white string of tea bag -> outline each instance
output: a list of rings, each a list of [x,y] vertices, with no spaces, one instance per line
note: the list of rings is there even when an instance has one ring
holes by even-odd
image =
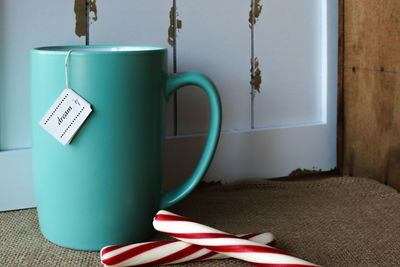
[[[69,88],[68,75],[68,60],[69,56],[73,50],[71,49],[72,50],[68,50],[65,60],[65,66],[66,82],[66,88]]]
[[[68,50],[65,60],[66,87],[42,118],[39,124],[42,127],[63,145],[69,144],[92,111],[91,105],[77,93],[72,90],[69,86],[68,67],[68,58],[72,51],[73,50]]]

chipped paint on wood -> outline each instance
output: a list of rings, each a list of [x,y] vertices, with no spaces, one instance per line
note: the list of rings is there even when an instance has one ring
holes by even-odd
[[[254,123],[255,119],[255,107],[254,103],[255,99],[255,91],[260,92],[260,87],[262,79],[261,76],[261,71],[259,68],[259,63],[258,59],[254,54],[254,29],[256,22],[261,14],[262,9],[262,5],[260,4],[261,0],[250,0],[249,23],[249,27],[251,31],[251,53],[250,80],[251,92],[250,90],[251,100],[251,128],[254,129],[255,127]]]
[[[262,80],[261,73],[261,71],[259,67],[260,64],[258,58],[254,56],[254,36],[253,34],[254,30],[254,26],[259,18],[261,14],[262,8],[263,7],[260,3],[261,0],[251,0],[251,6],[249,14],[249,26],[252,32],[251,43],[252,41],[251,52],[250,81],[252,98],[254,95],[254,90],[260,93],[260,88]],[[252,120],[253,122],[253,117]]]
[[[318,175],[322,173],[323,173],[322,169],[313,169],[311,170],[307,169],[303,169],[299,168],[294,170],[287,176],[290,177],[298,177],[305,176]]]
[[[259,94],[260,92],[260,86],[262,82],[261,71],[259,67],[259,61],[257,57],[255,57],[254,63],[253,65],[253,60],[251,58],[251,66],[250,70],[251,76],[250,84]],[[254,73],[253,71],[253,67],[254,65]]]
[[[175,44],[175,40],[174,35],[175,37],[175,31],[174,27],[175,23],[174,18],[175,20],[174,7],[175,6],[172,6],[169,13],[170,23],[170,25],[168,29],[168,44],[173,47]],[[177,18],[176,24],[177,30],[181,29],[182,27],[182,20],[178,19]],[[176,13],[176,18],[178,15],[178,13]]]
[[[182,21],[178,19],[177,20],[178,14],[176,6],[176,0],[172,0],[172,6],[169,13],[170,24],[168,30],[168,43],[173,49],[173,73],[177,73],[177,54],[176,47],[177,31],[182,28]],[[173,96],[173,126],[174,136],[178,136],[178,95],[176,91]]]
[[[88,4],[90,15],[91,13],[90,19],[94,21],[97,21],[98,17],[97,12],[96,0],[89,0]]]
[[[263,6],[260,4],[261,0],[255,0],[254,5],[254,22],[253,19],[253,15],[252,8],[249,12],[249,26],[251,29],[252,25],[255,25],[258,20],[262,10]]]
[[[86,0],[75,0],[74,10],[75,14],[75,20],[76,18],[75,25],[75,34],[80,37],[86,35]]]
[[[98,17],[97,12],[96,0],[89,0],[87,3],[86,0],[75,0],[74,10],[75,14],[75,34],[80,37],[82,36],[86,36],[87,28],[87,9],[88,7],[88,10],[91,15],[89,19],[90,22],[90,20],[97,21]]]

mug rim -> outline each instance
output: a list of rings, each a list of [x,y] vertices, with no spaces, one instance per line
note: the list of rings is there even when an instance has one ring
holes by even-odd
[[[143,46],[121,45],[66,45],[64,46],[46,46],[33,48],[30,52],[37,53],[55,53],[66,54],[70,50],[76,54],[98,54],[98,53],[102,54],[129,53],[149,53],[165,51],[168,49],[164,48],[155,46]]]

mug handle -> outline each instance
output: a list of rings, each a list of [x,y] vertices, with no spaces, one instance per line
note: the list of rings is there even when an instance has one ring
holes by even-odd
[[[211,111],[211,121],[206,144],[198,165],[188,180],[178,187],[168,192],[162,193],[160,208],[165,209],[178,202],[190,193],[204,176],[214,155],[220,134],[221,122],[221,106],[219,94],[213,82],[206,76],[197,72],[182,72],[184,73],[173,74],[169,76],[166,88],[166,99],[168,100],[171,95],[181,87],[189,85],[197,86],[203,89],[209,98]]]

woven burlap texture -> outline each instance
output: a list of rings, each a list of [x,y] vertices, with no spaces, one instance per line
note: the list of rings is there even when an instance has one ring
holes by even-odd
[[[188,197],[174,207],[171,211],[227,232],[236,234],[269,231],[276,235],[278,248],[291,254],[323,266],[400,266],[400,197],[397,191],[370,179],[349,177],[333,177],[307,181],[282,181],[264,180],[226,185],[203,186],[197,189]],[[57,246],[46,240],[40,233],[35,209],[0,212],[0,266],[101,266],[98,252],[78,251]],[[175,266],[249,266],[248,264],[232,259],[183,264]],[[166,239],[160,234],[156,234],[153,239]]]

